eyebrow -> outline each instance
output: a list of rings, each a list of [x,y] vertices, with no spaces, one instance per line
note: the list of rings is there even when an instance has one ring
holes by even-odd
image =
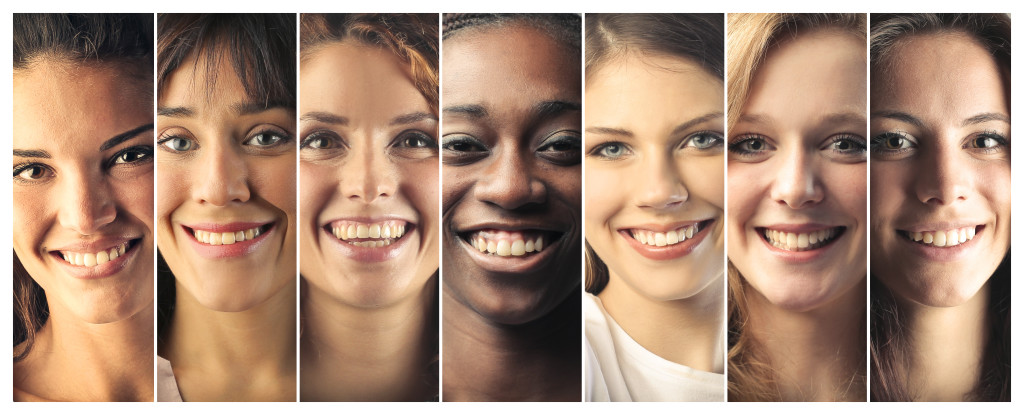
[[[690,129],[699,124],[718,118],[724,117],[723,113],[719,111],[714,112],[703,115],[684,122],[675,127],[670,134],[674,135]],[[634,137],[634,134],[630,131],[622,128],[604,127],[591,127],[584,130],[588,133],[612,135],[627,137]]]
[[[51,158],[51,155],[47,152],[43,150],[24,150],[14,149],[12,154],[16,157],[35,158]]]
[[[316,121],[330,124],[341,125],[348,125],[349,122],[348,118],[338,115],[326,112],[307,112],[300,117],[300,121]]]
[[[476,119],[484,118],[488,116],[487,110],[481,105],[470,104],[468,105],[457,105],[445,107],[442,112],[445,115],[461,115]]]
[[[822,119],[823,122],[829,124],[853,123],[862,124],[866,124],[866,121],[862,113],[852,112],[846,112],[842,113],[835,113],[826,115]]]
[[[580,103],[555,100],[551,101],[544,101],[539,103],[534,106],[534,112],[538,119],[544,119],[554,117],[567,112],[578,111],[582,110]]]
[[[772,119],[766,115],[756,114],[743,114],[738,118],[737,123],[742,122],[747,122],[757,124],[761,124],[768,125],[772,124]]]
[[[196,114],[191,108],[183,107],[158,107],[157,112],[158,116],[161,116],[177,118],[185,118],[192,117]]]
[[[98,150],[105,151],[135,137],[143,132],[148,131],[153,129],[153,123],[142,125],[126,132],[117,135],[103,142]]]
[[[892,119],[903,122],[908,123],[920,128],[923,127],[923,123],[917,118],[907,113],[896,111],[876,111],[871,114],[872,118],[877,117]]]
[[[1010,123],[1009,117],[1004,114],[1000,113],[988,112],[990,113],[982,113],[971,117],[966,119],[962,124],[963,127],[984,123],[990,121],[1002,121],[1008,123]]]
[[[248,102],[239,102],[231,105],[231,109],[239,116],[250,115],[276,108],[280,108],[291,109],[290,105],[284,102],[259,102],[252,101]],[[158,107],[157,112],[158,116],[162,116],[178,118],[187,118],[195,116],[196,110],[190,107]]]
[[[416,123],[423,120],[432,120],[437,121],[437,118],[434,114],[426,112],[415,112],[413,113],[401,115],[394,118],[390,121],[389,125],[392,126]]]

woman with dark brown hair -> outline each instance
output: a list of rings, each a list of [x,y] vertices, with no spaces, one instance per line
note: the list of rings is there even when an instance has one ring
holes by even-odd
[[[871,36],[872,278],[871,311],[872,401],[1010,401],[1010,374],[1010,17],[1005,14],[873,14]]]
[[[303,223],[300,234],[302,282],[301,401],[425,401],[438,399],[438,219],[438,52],[437,15],[362,14],[342,15],[302,14],[301,22],[300,164]]]
[[[13,19],[14,57],[13,205],[14,209],[14,401],[152,401],[153,397],[153,232],[152,15],[14,14]]]
[[[295,401],[296,388],[295,155],[295,14],[221,14],[199,15],[161,14],[158,20],[158,159],[159,203],[157,207],[158,246],[161,258],[158,397],[162,401]]]

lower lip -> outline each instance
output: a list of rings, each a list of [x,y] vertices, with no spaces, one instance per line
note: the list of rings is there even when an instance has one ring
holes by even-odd
[[[67,262],[55,254],[51,254],[58,263],[62,266],[66,273],[75,278],[85,280],[100,279],[112,276],[116,274],[128,266],[131,261],[136,257],[137,253],[140,249],[141,243],[141,239],[134,243],[124,254],[113,260],[100,265],[90,267],[75,265]]]
[[[687,255],[697,248],[711,231],[715,224],[714,221],[708,223],[696,234],[691,238],[679,243],[660,247],[644,244],[632,237],[629,231],[620,229],[619,234],[626,240],[627,244],[644,257],[654,260],[670,260],[682,257]]]
[[[832,240],[826,245],[816,249],[804,251],[793,251],[785,250],[772,246],[768,240],[763,237],[761,233],[755,230],[754,233],[769,251],[773,255],[784,262],[795,264],[807,263],[815,261],[819,259],[831,251],[831,248],[837,245],[841,240],[847,236],[849,229],[846,229],[837,237]]]
[[[416,228],[409,224],[406,233],[402,237],[388,245],[380,247],[364,247],[353,245],[336,237],[321,226],[322,237],[333,241],[332,245],[343,255],[360,262],[384,262],[399,256],[403,247],[405,247],[407,241],[413,238],[416,233]]]
[[[501,256],[485,252],[481,252],[459,236],[455,236],[472,259],[484,270],[492,273],[501,274],[523,274],[532,272],[546,267],[549,260],[555,257],[554,253],[560,245],[561,238],[546,246],[541,252],[529,254],[521,256]]]
[[[241,257],[250,254],[258,249],[265,244],[271,234],[276,231],[277,226],[272,226],[267,230],[254,239],[235,243],[228,245],[213,245],[202,243],[195,238],[194,233],[188,229],[183,227],[182,230],[187,236],[195,250],[201,257],[209,259],[224,259]]]
[[[952,247],[937,247],[933,245],[916,242],[902,235],[897,232],[897,238],[904,243],[909,245],[909,249],[912,253],[925,258],[930,261],[939,262],[954,262],[965,258],[974,256],[970,252],[974,247],[979,245],[977,242],[984,233],[985,227],[983,226],[977,229],[975,236],[970,240]]]

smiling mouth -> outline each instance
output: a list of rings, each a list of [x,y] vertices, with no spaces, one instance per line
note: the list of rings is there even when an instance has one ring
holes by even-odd
[[[388,246],[396,242],[408,233],[411,233],[416,226],[402,220],[391,220],[381,222],[367,223],[348,221],[335,221],[325,225],[323,229],[338,239],[354,246],[369,248],[378,248]]]
[[[674,245],[685,241],[692,238],[714,221],[711,219],[680,227],[664,232],[659,232],[642,229],[627,229],[626,232],[634,239],[644,245],[661,247]]]
[[[920,244],[937,247],[953,247],[967,242],[973,239],[979,230],[983,229],[984,225],[977,225],[947,230],[943,230],[916,232],[897,230],[897,233],[909,240]]]
[[[846,227],[841,226],[808,232],[787,232],[766,228],[756,228],[764,240],[774,247],[782,250],[795,252],[808,251],[822,248],[829,245],[839,238],[845,231]]]
[[[59,257],[69,264],[78,266],[93,267],[107,263],[125,255],[125,253],[135,247],[141,239],[141,238],[124,242],[97,252],[77,252],[64,250],[56,251],[52,251],[53,254]]]
[[[468,232],[460,235],[467,243],[482,253],[503,257],[521,257],[534,255],[541,252],[547,245],[561,237],[561,233],[535,230],[524,230],[510,231],[490,229]]]
[[[214,246],[225,245],[231,245],[255,239],[264,234],[272,228],[273,223],[272,223],[233,232],[219,232],[196,229],[186,227],[187,230],[191,232],[196,240],[202,244]]]

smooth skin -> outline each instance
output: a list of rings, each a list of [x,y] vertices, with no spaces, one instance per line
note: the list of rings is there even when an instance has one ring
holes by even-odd
[[[33,279],[45,290],[49,315],[26,359],[14,364],[14,400],[91,401],[153,401],[153,255],[153,145],[151,80],[137,77],[111,64],[78,64],[44,59],[14,74],[14,174],[13,195],[14,251]],[[99,279],[81,279],[68,272],[72,266],[53,253],[60,250],[95,252],[126,240],[139,240],[123,268]],[[94,248],[73,248],[88,243]],[[15,345],[16,354],[24,345]]]
[[[387,50],[348,41],[321,46],[301,63],[300,165],[303,220],[300,242],[302,249],[301,271],[305,282],[302,303],[303,315],[301,401],[422,401],[436,399],[438,391],[436,366],[437,332],[428,332],[437,313],[438,225],[438,123],[436,111],[414,85],[409,65]],[[367,262],[351,258],[337,248],[338,239],[326,230],[335,219],[399,218],[414,224],[399,252],[381,262]]]
[[[295,401],[295,300],[295,117],[293,109],[278,107],[265,109],[248,97],[228,58],[219,59],[214,93],[207,93],[206,59],[200,57],[193,72],[194,53],[162,86],[158,102],[158,175],[160,196],[158,207],[159,248],[176,278],[175,314],[159,354],[171,362],[182,398],[187,401]],[[205,258],[198,254],[195,241],[185,225],[237,222],[274,223],[272,230],[257,250],[234,258]]]
[[[864,383],[856,376],[865,353],[861,323],[865,317],[866,273],[866,95],[865,50],[863,38],[829,28],[803,32],[771,49],[753,79],[749,94],[737,124],[730,130],[729,191],[729,258],[749,285],[744,288],[750,317],[745,327],[762,346],[775,373],[783,401],[807,401],[866,400]],[[842,235],[810,260],[795,261],[773,250],[765,243],[762,228],[809,225],[846,228]]]
[[[937,33],[909,37],[899,42],[893,51],[894,67],[886,74],[873,73],[871,132],[876,139],[872,146],[872,273],[890,289],[905,312],[905,331],[910,334],[911,363],[908,380],[911,392],[920,401],[961,401],[978,385],[989,327],[986,317],[989,299],[988,280],[1010,248],[1010,145],[1009,76],[977,41],[961,33]],[[947,228],[983,225],[984,229],[964,247],[968,249],[941,262],[922,256],[899,231],[917,226]]]

